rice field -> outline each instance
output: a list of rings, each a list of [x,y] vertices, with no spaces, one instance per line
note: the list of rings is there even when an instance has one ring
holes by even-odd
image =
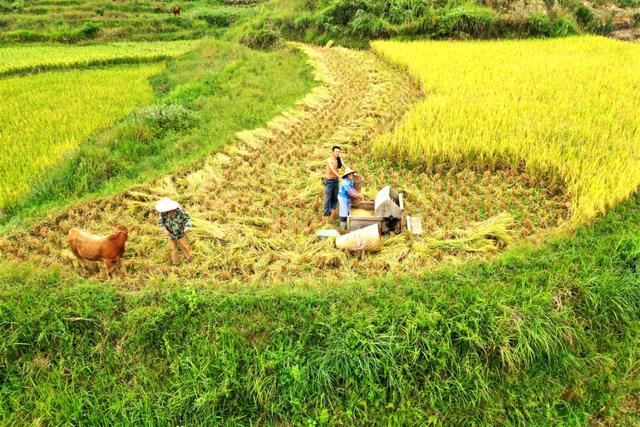
[[[98,130],[111,126],[116,120],[139,106],[150,103],[153,99],[153,93],[147,79],[161,70],[160,64],[134,66],[118,66],[107,69],[55,72],[0,80],[0,188],[0,209],[8,203],[26,194],[34,182],[49,168],[55,166],[72,149]]]
[[[588,221],[631,195],[640,183],[640,45],[591,36],[551,40],[525,40],[450,42],[418,41],[414,42],[380,41],[372,43],[373,50],[383,58],[405,69],[419,81],[426,96],[393,131],[377,139],[373,148],[378,157],[424,166],[429,170],[435,165],[448,164],[452,169],[470,166],[489,169],[506,165],[518,168],[523,164],[527,173],[549,182],[556,181],[572,199],[571,214],[573,224]]]
[[[96,45],[79,46],[59,45],[19,46],[0,47],[0,76],[46,70],[54,68],[86,67],[96,65],[115,64],[129,62],[150,62],[178,56],[195,48],[200,41],[186,41],[154,42],[120,42]]]
[[[75,274],[79,271],[65,241],[70,227],[82,227],[102,234],[115,225],[139,226],[127,244],[127,258],[115,277],[121,286],[133,288],[152,286],[167,277],[179,283],[226,283],[232,286],[267,285],[292,282],[313,283],[375,276],[419,273],[442,262],[453,263],[473,257],[493,257],[514,241],[539,235],[564,224],[569,200],[563,193],[552,194],[540,179],[510,170],[484,172],[438,168],[428,173],[396,167],[371,157],[370,139],[390,130],[421,96],[418,86],[404,73],[399,73],[370,52],[305,47],[316,69],[316,77],[321,83],[296,107],[271,120],[266,127],[242,132],[224,150],[205,159],[198,167],[158,179],[105,199],[86,202],[49,215],[29,230],[19,230],[0,239],[0,250],[7,258],[28,259],[48,268],[60,267]],[[320,217],[324,194],[321,182],[326,158],[333,143],[342,146],[345,162],[364,176],[363,192],[369,201],[386,184],[404,193],[407,214],[423,216],[425,236],[419,237],[403,233],[383,237],[383,252],[358,256],[335,249],[334,241],[317,238],[316,230],[337,226]],[[158,229],[154,202],[163,196],[179,200],[196,224],[190,238],[193,252],[192,262],[177,269],[172,268],[166,243]]]

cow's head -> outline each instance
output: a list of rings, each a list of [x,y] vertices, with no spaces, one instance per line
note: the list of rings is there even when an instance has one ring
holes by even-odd
[[[127,235],[133,231],[134,231],[136,227],[135,226],[130,228],[129,228],[125,226],[119,226],[114,228],[114,233],[119,234],[121,233]]]

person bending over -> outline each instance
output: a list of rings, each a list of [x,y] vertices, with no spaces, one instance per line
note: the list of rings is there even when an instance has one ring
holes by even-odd
[[[171,252],[172,261],[174,266],[179,266],[178,246],[181,248],[186,262],[190,262],[190,250],[187,243],[186,235],[192,228],[192,222],[188,214],[182,210],[179,204],[175,201],[168,198],[164,198],[156,204],[156,209],[160,214],[159,222],[161,229],[169,241],[169,245]]]
[[[357,191],[355,189],[353,180],[355,171],[350,168],[347,168],[342,176],[343,180],[341,185],[340,185],[338,197],[339,203],[340,226],[342,230],[345,230],[347,226],[347,218],[350,212],[353,199],[354,200],[358,200],[362,199],[362,195]]]

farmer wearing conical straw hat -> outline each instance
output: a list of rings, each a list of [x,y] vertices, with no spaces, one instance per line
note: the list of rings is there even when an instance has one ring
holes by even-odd
[[[186,235],[192,228],[192,222],[188,214],[182,210],[179,204],[175,201],[165,197],[156,203],[156,209],[160,214],[159,224],[169,243],[173,265],[178,267],[179,263],[178,246],[181,248],[186,262],[190,262],[190,251],[186,239]]]
[[[338,196],[339,207],[340,225],[342,230],[346,229],[347,223],[347,218],[350,212],[352,203],[352,199],[360,200],[362,196],[355,188],[353,179],[356,172],[350,168],[348,166],[342,175],[343,180],[340,186]]]

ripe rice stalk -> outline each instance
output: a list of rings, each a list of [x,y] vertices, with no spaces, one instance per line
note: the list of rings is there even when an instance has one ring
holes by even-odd
[[[507,245],[511,243],[513,239],[513,230],[514,220],[511,214],[503,212],[484,221],[472,225],[471,227],[462,229],[444,230],[437,230],[432,237],[425,238],[426,248],[435,248],[454,251],[477,252],[494,252],[499,248]],[[413,246],[419,250],[424,250],[420,242]]]
[[[92,70],[57,72],[0,80],[0,156],[0,211],[8,203],[24,196],[30,190],[32,181],[49,168],[54,166],[98,129],[108,127],[138,106],[150,103],[154,97],[147,79],[160,71],[161,65],[143,65],[138,67],[120,67]],[[25,147],[29,147],[28,155],[25,155]],[[0,48],[0,56],[4,48]]]
[[[633,193],[640,184],[640,166],[635,147],[640,143],[640,74],[636,72],[640,65],[640,46],[595,36],[585,36],[562,39],[536,40],[483,41],[465,43],[422,41],[413,42],[381,41],[372,43],[372,47],[381,57],[408,70],[421,84],[430,96],[416,106],[392,132],[376,139],[373,145],[377,157],[437,168],[440,163],[452,169],[466,166],[486,168],[487,191],[503,180],[504,172],[494,174],[505,166],[517,170],[524,165],[527,175],[534,177],[553,192],[566,193],[571,197],[571,226],[591,220],[598,214],[619,203]],[[504,78],[504,69],[509,69],[509,79]]]
[[[0,77],[29,72],[77,67],[81,66],[106,65],[120,63],[159,60],[176,57],[196,48],[200,42],[196,40],[187,40],[183,41],[157,42],[120,42],[96,45],[78,46],[61,45],[57,46],[46,45],[40,46],[14,46],[0,47]]]

